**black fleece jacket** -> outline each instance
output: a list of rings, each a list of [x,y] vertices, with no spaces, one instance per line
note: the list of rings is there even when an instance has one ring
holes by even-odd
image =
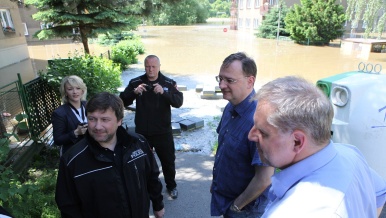
[[[125,106],[131,105],[135,99],[136,101],[136,111],[135,118],[136,132],[145,135],[155,135],[168,133],[172,131],[171,122],[171,107],[180,108],[183,103],[183,93],[177,90],[175,81],[165,76],[159,72],[157,81],[149,81],[146,74],[132,79],[124,91],[120,93],[120,97],[123,101]],[[138,95],[134,93],[134,89],[138,87],[141,84],[146,84],[151,86],[156,83],[160,84],[164,90],[164,94],[156,94],[150,90],[142,93],[142,95]]]
[[[162,184],[159,179],[159,169],[153,154],[147,142],[144,137],[138,134],[126,132],[125,128],[119,127],[117,131],[117,144],[113,154],[113,152],[100,146],[90,135],[86,134],[86,137],[72,147],[60,160],[55,199],[63,217],[88,217],[96,218],[100,217],[129,218],[148,218],[150,201],[152,199],[153,210],[158,211],[163,208]],[[120,153],[121,155],[114,155],[114,153]]]

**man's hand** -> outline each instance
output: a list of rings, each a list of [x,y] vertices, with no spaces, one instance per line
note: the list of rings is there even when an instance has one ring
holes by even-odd
[[[144,87],[148,85],[145,84],[142,84],[138,85],[138,87],[134,89],[134,93],[138,95],[142,95],[142,92],[145,91],[146,91],[146,87]]]
[[[158,211],[153,211],[156,218],[163,218],[165,211],[164,207],[162,210]]]
[[[162,86],[157,83],[153,85],[154,89],[154,91],[156,94],[160,93],[158,94],[163,94],[164,92],[164,90]]]

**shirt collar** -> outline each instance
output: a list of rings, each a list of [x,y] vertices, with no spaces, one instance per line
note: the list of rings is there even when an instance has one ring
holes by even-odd
[[[252,91],[243,101],[236,105],[232,105],[230,111],[233,116],[242,115],[243,115],[244,112],[247,111],[248,107],[252,106],[251,105],[255,106],[255,104],[250,104],[250,102],[254,96],[255,94],[255,90],[253,89]]]
[[[332,144],[332,141],[326,147],[316,153],[285,169],[277,173],[272,176],[272,185],[269,196],[270,200],[272,201],[276,198],[282,198],[288,190],[302,179],[303,177],[308,175],[322,167],[327,163],[331,161],[337,154],[336,150]]]

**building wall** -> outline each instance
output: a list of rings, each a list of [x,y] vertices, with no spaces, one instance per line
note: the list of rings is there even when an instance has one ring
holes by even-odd
[[[272,7],[276,7],[277,3],[277,0],[238,0],[238,20],[237,18],[238,29],[241,30],[256,31],[261,24],[265,16]],[[298,0],[285,0],[287,7],[290,7],[297,3],[301,2]]]
[[[0,33],[0,86],[3,86],[17,80],[17,73],[20,73],[22,78],[23,82],[27,82],[37,77],[34,72],[29,55],[28,47],[24,33],[25,29],[20,17],[19,10],[17,3],[6,0],[0,0],[0,9],[8,11],[11,17],[12,22],[14,27],[14,31],[10,32],[2,30],[4,29],[1,26]]]

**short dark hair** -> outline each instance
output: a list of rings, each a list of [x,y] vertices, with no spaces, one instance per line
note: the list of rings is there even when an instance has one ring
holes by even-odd
[[[98,110],[105,111],[111,108],[115,113],[117,120],[119,120],[123,119],[124,115],[124,106],[122,100],[117,96],[113,94],[106,92],[102,92],[95,95],[87,102],[86,109],[87,112],[94,112]]]
[[[247,56],[244,52],[240,52],[232,54],[225,58],[221,66],[221,70],[222,69],[229,67],[230,64],[237,60],[241,62],[242,64],[242,69],[245,76],[252,76],[256,77],[257,73],[257,67],[255,61],[251,58]]]

